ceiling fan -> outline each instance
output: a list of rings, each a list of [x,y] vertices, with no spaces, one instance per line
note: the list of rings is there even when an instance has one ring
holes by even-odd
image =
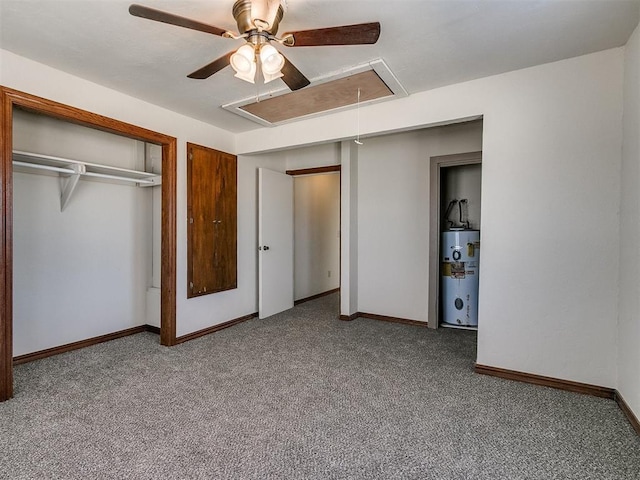
[[[233,6],[232,12],[238,27],[238,34],[201,22],[133,3],[128,9],[131,15],[233,39],[244,39],[246,43],[237,50],[228,53],[188,75],[189,78],[205,79],[229,65],[237,72],[235,76],[254,84],[258,67],[262,72],[265,83],[280,77],[291,90],[297,90],[305,87],[311,83],[290,61],[271,44],[271,41],[286,47],[300,47],[375,44],[380,36],[380,22],[375,22],[299,31],[287,32],[281,37],[275,36],[286,9],[286,0],[237,0]]]

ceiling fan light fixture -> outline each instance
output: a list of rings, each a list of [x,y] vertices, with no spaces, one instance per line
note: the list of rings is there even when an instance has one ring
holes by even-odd
[[[256,70],[255,63],[251,71],[246,73],[242,72],[236,72],[235,77],[250,83],[254,84],[255,82],[255,76]]]
[[[251,83],[255,83],[255,76],[257,68],[256,64],[254,48],[250,44],[245,44],[238,49],[230,58],[230,64],[236,73],[236,77]]]
[[[282,76],[281,71],[285,63],[284,57],[270,44],[266,44],[261,47],[260,54],[261,65],[262,69],[265,74],[265,83],[267,74],[271,76],[278,75],[275,78]]]
[[[278,78],[284,77],[283,76],[282,72],[278,72],[275,74],[269,74],[263,70],[264,84],[268,83]]]

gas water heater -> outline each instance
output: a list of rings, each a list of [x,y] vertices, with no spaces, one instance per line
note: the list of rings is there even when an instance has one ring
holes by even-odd
[[[442,233],[441,250],[442,254],[441,311],[444,324],[471,327],[478,327],[478,298],[479,276],[480,234],[478,230],[459,228],[452,228]]]

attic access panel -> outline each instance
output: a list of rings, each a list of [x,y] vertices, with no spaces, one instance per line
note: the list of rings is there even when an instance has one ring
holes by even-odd
[[[305,116],[336,109],[355,104],[357,100],[357,90],[361,90],[360,102],[364,102],[381,98],[394,94],[372,69],[352,76],[295,91],[291,93],[246,105],[240,108],[270,123],[274,124]]]
[[[293,92],[283,91],[267,94],[258,100],[254,97],[222,106],[227,110],[266,126],[274,126],[301,119],[339,111],[355,107],[357,103],[358,89],[360,89],[360,104],[368,104],[408,95],[397,79],[382,60],[378,60],[356,67],[336,75],[315,80],[311,86]]]

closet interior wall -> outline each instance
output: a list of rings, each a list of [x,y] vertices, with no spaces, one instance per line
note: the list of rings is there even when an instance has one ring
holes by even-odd
[[[101,179],[81,178],[65,210],[61,211],[60,197],[62,180],[58,173],[26,170],[15,168],[13,178],[14,273],[13,302],[14,318],[13,323],[14,357],[146,324],[160,326],[160,243],[161,187],[140,188],[133,184]],[[157,146],[36,114],[14,109],[13,149],[129,169],[161,172],[161,149]]]

